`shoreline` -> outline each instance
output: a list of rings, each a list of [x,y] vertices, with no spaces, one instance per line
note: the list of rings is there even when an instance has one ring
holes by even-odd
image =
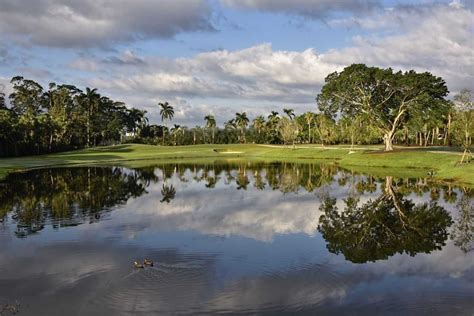
[[[307,163],[316,162],[333,163],[343,168],[358,172],[368,173],[379,175],[406,177],[427,177],[427,171],[435,171],[433,179],[449,182],[474,186],[474,164],[455,165],[462,153],[452,148],[441,147],[437,148],[431,147],[418,148],[414,147],[397,147],[396,151],[387,153],[380,150],[382,146],[355,146],[350,154],[350,147],[345,145],[339,146],[326,146],[302,144],[294,149],[276,145],[240,144],[216,144],[177,146],[160,146],[136,144],[126,144],[113,146],[97,147],[90,149],[35,156],[8,158],[0,158],[0,180],[4,179],[7,175],[11,173],[41,168],[95,165],[118,165],[127,167],[151,165],[153,161],[160,163],[171,163],[225,160],[242,160],[292,162]]]

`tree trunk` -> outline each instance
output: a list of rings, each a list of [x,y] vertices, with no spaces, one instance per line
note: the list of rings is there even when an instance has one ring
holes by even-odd
[[[385,132],[384,138],[383,136],[385,147],[385,151],[393,151],[393,133],[391,132],[387,132],[386,134]]]
[[[48,149],[50,153],[52,151],[53,137],[53,133],[51,133],[50,136]]]
[[[86,147],[90,147],[90,113],[88,113],[87,124],[87,142]]]
[[[162,144],[164,147],[165,143],[165,127],[166,127],[165,125],[162,129]]]
[[[355,133],[351,132],[351,146],[350,151],[352,151],[354,146],[354,134]]]
[[[309,144],[311,144],[311,123],[308,124],[309,128]]]
[[[451,135],[451,122],[452,118],[450,113],[448,116],[447,130],[445,136],[445,140],[444,145],[446,145],[450,146],[451,144],[450,133]]]
[[[241,143],[246,143],[245,133],[243,128],[241,128]]]

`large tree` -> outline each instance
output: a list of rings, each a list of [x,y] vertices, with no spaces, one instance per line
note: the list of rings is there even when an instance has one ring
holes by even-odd
[[[89,147],[93,144],[91,142],[94,126],[93,120],[98,110],[101,96],[94,87],[94,89],[87,87],[85,93],[78,96],[78,102],[80,106],[86,114],[86,146]]]
[[[43,93],[43,89],[41,85],[35,81],[26,79],[20,76],[16,76],[11,79],[11,83],[13,86],[13,92],[9,96],[12,109],[16,114],[21,115],[35,115],[39,114],[42,110],[44,105]]]
[[[427,72],[419,73],[412,70],[405,72],[394,72],[391,68],[385,69],[374,67],[369,67],[363,64],[354,64],[347,67],[341,72],[335,72],[328,75],[325,80],[325,84],[317,98],[318,105],[320,110],[334,117],[338,115],[349,116],[360,115],[377,128],[383,136],[386,151],[393,151],[393,139],[396,131],[403,126],[410,116],[420,115],[434,108],[444,107],[447,102],[444,98],[449,93],[444,80]]]
[[[292,143],[293,147],[294,150],[295,146],[295,141],[298,135],[299,129],[298,123],[295,121],[291,119],[285,117],[279,120],[279,128],[281,136],[284,142],[285,147],[288,143]]]

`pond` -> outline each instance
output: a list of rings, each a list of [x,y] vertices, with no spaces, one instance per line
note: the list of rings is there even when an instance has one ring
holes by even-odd
[[[202,164],[166,164],[134,169],[118,167],[83,167],[42,169],[9,175],[0,185],[0,314],[40,315],[229,314],[349,315],[472,315],[474,311],[474,221],[473,190],[453,184],[440,184],[429,179],[404,179],[358,174],[329,165],[317,164],[266,163],[237,161]],[[153,266],[135,268],[134,261],[144,262],[145,257],[153,261]]]

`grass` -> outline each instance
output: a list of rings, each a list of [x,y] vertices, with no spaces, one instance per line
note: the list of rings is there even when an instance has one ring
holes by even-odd
[[[361,172],[382,175],[390,175],[404,177],[425,177],[428,171],[433,169],[436,173],[434,177],[442,180],[474,185],[474,163],[456,166],[456,162],[460,159],[460,152],[452,149],[442,148],[398,148],[393,152],[388,153],[382,152],[380,146],[362,146],[354,148],[355,153],[349,154],[349,146],[333,146],[324,148],[314,145],[307,145],[297,146],[295,150],[282,146],[260,145],[251,144],[235,145],[203,145],[168,147],[133,144],[111,146],[47,155],[16,158],[0,159],[0,179],[11,172],[35,168],[72,165],[81,165],[100,164],[134,166],[152,164],[152,160],[156,160],[172,162],[183,161],[200,161],[240,159],[274,161],[305,162],[316,160],[337,164],[342,167]]]

